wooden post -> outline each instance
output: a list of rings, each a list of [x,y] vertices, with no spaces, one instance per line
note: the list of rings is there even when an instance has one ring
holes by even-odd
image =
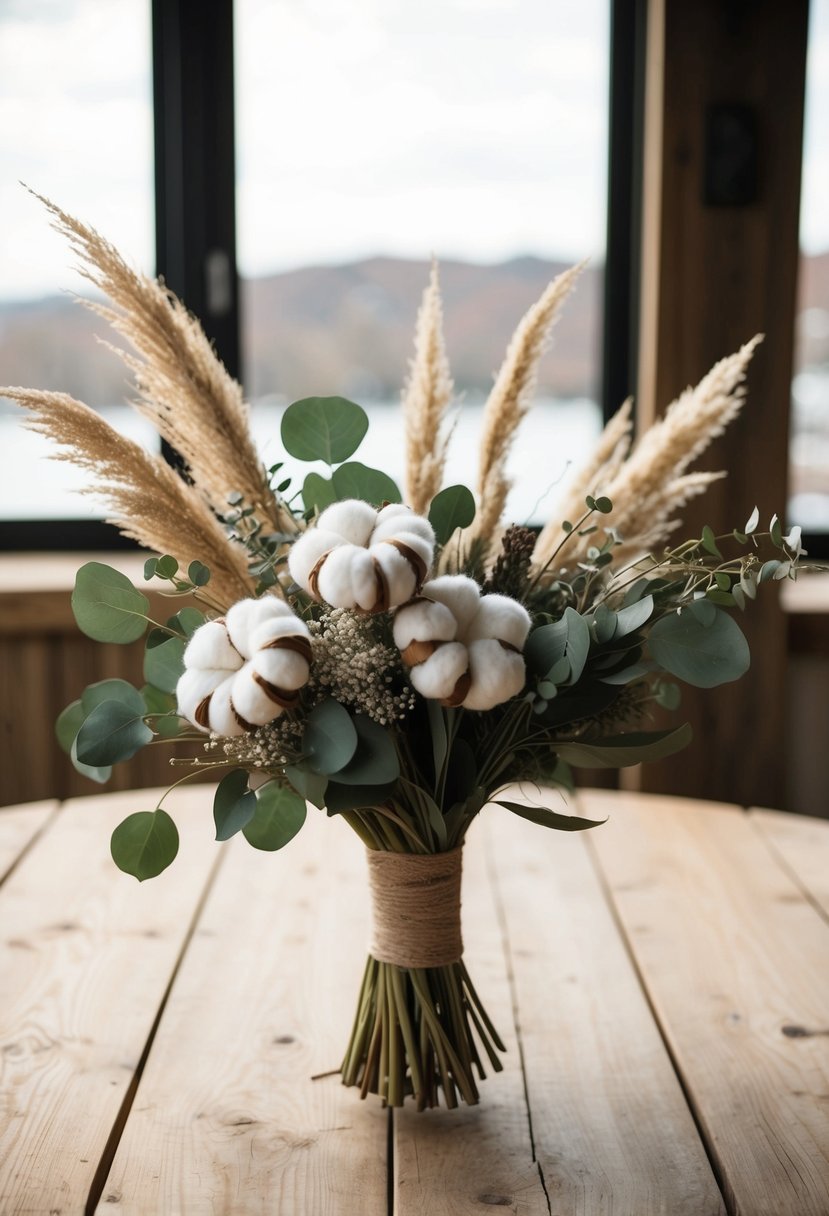
[[[760,331],[766,337],[751,366],[745,412],[697,467],[729,470],[729,476],[685,512],[689,533],[708,522],[719,532],[742,526],[756,503],[765,528],[773,511],[783,517],[786,509],[790,390],[792,366],[808,7],[807,0],[693,0],[650,0],[646,102],[644,220],[638,410],[643,425],[719,360]],[[682,715],[694,725],[695,741],[683,755],[643,769],[633,777],[642,790],[783,806],[786,640],[785,622],[774,589],[760,598],[743,620],[752,653],[752,671],[741,682],[706,693],[683,688]]]

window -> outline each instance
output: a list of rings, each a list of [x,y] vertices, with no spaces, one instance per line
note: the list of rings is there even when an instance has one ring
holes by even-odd
[[[829,535],[829,209],[826,204],[829,192],[829,0],[812,0],[810,7],[801,206],[801,250],[795,344],[795,371],[792,389],[792,423],[790,457],[791,497],[789,507],[790,519],[815,536],[809,551],[813,554],[817,545],[824,553]]]
[[[123,366],[93,337],[105,327],[91,313],[72,302],[67,293],[84,291],[65,242],[51,231],[43,206],[19,185],[19,178],[109,237],[138,267],[153,268],[153,199],[150,12],[147,0],[10,0],[0,8],[0,210],[0,381],[66,391],[105,412],[110,421],[144,443],[155,443],[153,430],[123,403],[127,390]],[[0,479],[0,519],[94,518],[98,514],[94,502],[71,491],[82,485],[84,476],[67,463],[43,460],[52,446],[21,427],[21,410],[0,400],[0,448],[3,454],[3,475]]]
[[[537,403],[517,442],[511,465],[519,475],[510,503],[512,518],[534,521],[551,508],[570,461],[577,463],[600,428],[599,380],[605,227],[610,6],[603,0],[551,5],[539,0],[508,4],[470,0],[364,0],[348,4],[275,5],[264,0],[236,0],[237,206],[246,387],[266,458],[277,459],[280,408],[300,396],[342,394],[358,400],[371,414],[371,429],[358,457],[400,476],[403,458],[398,400],[412,347],[416,311],[433,252],[441,263],[447,345],[462,409],[450,452],[448,479],[474,482],[477,433],[482,405],[513,328],[556,272],[584,257],[592,259],[557,328],[552,352],[542,364]]]

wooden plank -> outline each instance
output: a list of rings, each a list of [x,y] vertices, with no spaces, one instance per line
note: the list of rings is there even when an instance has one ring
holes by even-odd
[[[462,907],[466,959],[471,979],[507,1048],[503,1072],[495,1074],[490,1071],[480,1087],[480,1106],[418,1114],[405,1108],[394,1112],[395,1216],[472,1216],[491,1207],[527,1216],[548,1216],[549,1208],[533,1155],[520,1052],[516,1036],[502,930],[484,853],[484,833],[480,823],[475,825],[465,847]]]
[[[376,1099],[363,1103],[334,1076],[312,1082],[312,1076],[337,1068],[344,1052],[364,967],[367,924],[367,885],[362,847],[345,824],[311,808],[301,835],[275,855],[254,852],[242,838],[234,840],[207,903],[164,1014],[134,1106],[101,1196],[100,1213],[285,1213],[294,1216],[385,1216],[387,1201],[386,1154],[388,1119]]]
[[[753,824],[770,844],[798,883],[829,918],[829,820],[755,808],[750,814]]]
[[[56,800],[38,801],[15,807],[5,807],[0,810],[0,883],[2,883],[12,867],[54,814],[59,805]]]
[[[0,989],[4,998],[0,1013],[0,1210],[7,1213],[83,1213],[97,1168],[126,1097],[187,934],[188,927],[217,856],[204,790],[179,790],[168,803],[181,831],[181,851],[175,865],[157,879],[142,885],[117,870],[109,855],[109,832],[131,811],[154,806],[153,796],[115,795],[67,802],[51,828],[41,836],[0,891]]]
[[[668,798],[618,795],[614,800],[601,791],[583,798],[587,814],[611,813],[611,821],[591,837],[632,950],[719,1172],[729,1210],[756,1216],[826,1216],[829,1203],[829,926],[771,853],[749,817],[735,808]]]
[[[511,953],[535,1147],[555,1216],[669,1213],[673,1216],[705,1216],[724,1213],[721,1197],[673,1068],[604,895],[583,835],[552,832],[494,808],[488,810]],[[542,800],[554,809],[562,809],[558,795],[546,791]]]

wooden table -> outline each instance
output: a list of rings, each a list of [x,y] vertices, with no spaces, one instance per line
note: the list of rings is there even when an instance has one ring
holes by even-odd
[[[202,787],[170,797],[183,839],[179,859],[161,878],[141,885],[116,871],[108,856],[108,832],[127,812],[154,807],[153,793],[118,794],[0,811],[0,1049],[0,1211],[4,1213],[277,1213],[281,1216],[456,1216],[498,1209],[526,1215],[828,1216],[829,1211],[829,822],[678,800],[595,792],[581,795],[580,811],[611,820],[590,834],[551,833],[490,807],[471,835],[465,858],[464,921],[469,969],[508,1047],[504,1072],[483,1082],[481,1106],[460,1111],[391,1114],[327,1076],[344,1048],[363,964],[367,909],[361,849],[345,825],[313,811],[302,834],[280,855],[256,854],[241,838],[219,848],[212,841],[211,794]]]

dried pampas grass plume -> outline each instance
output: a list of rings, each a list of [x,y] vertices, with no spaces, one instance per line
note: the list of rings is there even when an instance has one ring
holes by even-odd
[[[134,375],[140,397],[133,404],[184,459],[196,488],[215,511],[226,513],[229,493],[240,492],[257,517],[273,531],[296,531],[293,518],[270,488],[250,431],[249,414],[240,387],[218,359],[198,322],[162,283],[132,270],[110,242],[42,196],[35,194],[53,216],[53,226],[67,238],[74,253],[81,258],[80,275],[109,298],[113,307],[86,300],[80,301],[100,315],[132,345],[136,354],[112,347]]]
[[[446,425],[446,415],[452,399],[453,384],[443,336],[443,316],[437,263],[433,260],[429,285],[424,291],[416,325],[415,352],[403,398],[403,416],[406,446],[405,479],[406,502],[419,514],[426,514],[432,499],[441,489],[450,432]]]
[[[564,301],[587,263],[583,262],[561,274],[549,284],[539,300],[530,308],[517,327],[484,410],[480,448],[477,490],[478,506],[476,518],[462,536],[465,547],[478,538],[489,546],[503,513],[510,483],[506,473],[506,461],[518,427],[531,406],[537,378],[538,364],[549,342],[551,332]]]
[[[60,445],[65,450],[54,453],[54,459],[67,460],[90,473],[95,483],[83,492],[100,494],[107,503],[112,522],[126,535],[158,553],[171,553],[185,568],[193,559],[206,563],[211,570],[210,593],[223,608],[253,594],[254,582],[248,573],[244,549],[230,542],[205,501],[160,457],[151,454],[110,426],[96,411],[65,394],[11,387],[0,389],[0,396],[8,397],[31,412],[24,425]]]
[[[663,543],[680,524],[675,513],[690,500],[703,492],[725,473],[685,473],[688,468],[739,414],[745,399],[744,383],[748,365],[763,335],[757,335],[735,353],[719,361],[696,387],[687,389],[668,408],[664,415],[646,431],[616,473],[596,489],[613,500],[613,511],[604,519],[620,536],[623,544],[614,550],[614,563],[629,561]],[[593,537],[574,537],[574,543],[567,546],[567,564],[583,559]]]

